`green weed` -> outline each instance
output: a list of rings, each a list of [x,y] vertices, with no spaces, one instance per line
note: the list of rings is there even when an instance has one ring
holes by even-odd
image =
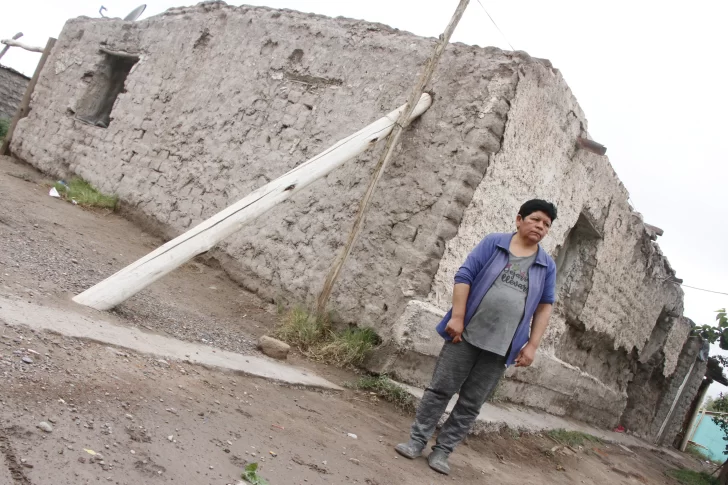
[[[346,387],[375,393],[377,397],[393,404],[398,409],[405,413],[412,414],[416,411],[416,407],[414,398],[407,390],[393,382],[385,375],[369,376],[361,377],[357,382],[346,384]]]
[[[115,196],[109,196],[101,193],[86,181],[80,178],[74,178],[67,185],[57,182],[54,186],[59,193],[64,199],[73,200],[79,205],[86,207],[95,207],[115,210],[119,199]]]
[[[341,366],[360,366],[371,350],[378,345],[380,340],[376,333],[370,328],[350,328],[338,333],[330,332],[329,336],[331,340],[316,349],[316,357],[324,361],[328,362]]]
[[[559,443],[573,447],[583,446],[585,443],[589,442],[597,444],[602,443],[602,440],[592,435],[577,431],[568,431],[564,429],[555,429],[547,432],[548,437],[549,436]]]
[[[717,478],[711,476],[704,472],[698,472],[686,469],[681,469],[679,470],[671,470],[667,472],[668,475],[674,478],[683,485],[719,485],[719,482]]]
[[[689,443],[685,451],[692,456],[704,462],[709,461],[714,462],[714,460],[708,455],[699,447],[692,443]],[[720,463],[715,463],[718,464]]]
[[[285,315],[281,324],[275,332],[276,337],[298,348],[301,352],[306,353],[310,351],[314,346],[319,345],[327,338],[327,335],[330,331],[330,325],[328,320],[317,316],[299,307],[295,307]]]
[[[253,485],[269,485],[268,481],[258,475],[257,471],[258,463],[251,463],[246,466],[242,475],[242,478],[249,483]]]
[[[333,330],[328,318],[315,315],[299,307],[291,309],[284,317],[281,324],[275,332],[276,337],[296,347],[309,358],[325,362],[342,367],[355,366],[361,365],[371,350],[378,345],[380,339],[372,329],[366,328],[350,328],[338,332]]]
[[[0,142],[2,142],[6,136],[8,132],[10,126],[11,120],[7,118],[0,118]]]

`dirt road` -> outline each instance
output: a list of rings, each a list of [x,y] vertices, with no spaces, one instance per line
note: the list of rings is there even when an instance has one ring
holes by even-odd
[[[185,484],[236,484],[245,463],[259,462],[261,473],[273,485],[314,484],[431,484],[455,482],[465,484],[677,484],[664,472],[678,466],[699,466],[691,457],[644,449],[627,450],[617,445],[601,444],[574,451],[561,448],[552,453],[555,443],[546,436],[490,435],[470,439],[452,456],[453,477],[444,477],[429,470],[424,459],[409,461],[397,456],[392,447],[405,438],[411,418],[366,394],[347,390],[340,393],[291,388],[258,379],[141,354],[5,323],[0,309],[0,484],[84,484],[88,483],[147,484],[170,482]],[[29,167],[0,158],[0,295],[67,312],[69,297],[149,251],[161,242],[117,215],[88,211],[48,196],[43,177]],[[168,276],[109,315],[116,323],[245,354],[255,354],[253,342],[277,322],[275,309],[230,282],[221,270],[194,262]],[[339,385],[357,379],[354,374],[292,358]]]

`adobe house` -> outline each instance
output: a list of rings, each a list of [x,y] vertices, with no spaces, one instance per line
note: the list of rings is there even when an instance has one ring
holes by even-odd
[[[510,370],[498,393],[501,398],[609,427],[621,424],[646,437],[671,443],[705,373],[705,363],[695,359],[701,343],[689,337],[690,323],[683,315],[683,294],[674,272],[656,242],[659,230],[646,224],[628,203],[628,194],[606,158],[577,147],[578,137],[589,138],[586,118],[559,71],[548,62],[522,53],[453,43],[448,47],[430,85],[434,105],[409,127],[377,189],[363,232],[332,294],[331,305],[338,320],[374,328],[385,342],[367,366],[412,384],[425,385],[442,342],[433,327],[449,306],[454,273],[468,252],[487,232],[512,230],[517,208],[528,198],[539,197],[554,201],[560,214],[543,246],[558,264],[558,304],[534,367]],[[176,236],[403,103],[435,40],[364,21],[213,2],[168,11],[140,22],[82,18],[68,20],[36,87],[30,115],[19,123],[10,147],[15,155],[54,175],[80,175],[105,192],[115,194],[139,216],[156,223],[165,236]],[[315,301],[331,264],[345,242],[375,161],[384,147],[378,145],[274,208],[211,251],[234,280],[265,298],[291,305]]]

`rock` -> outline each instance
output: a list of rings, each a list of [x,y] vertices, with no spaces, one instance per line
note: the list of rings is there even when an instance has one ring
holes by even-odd
[[[40,422],[37,426],[38,428],[47,433],[51,433],[53,430],[52,426],[47,422],[43,421],[44,422]]]
[[[58,419],[58,417],[57,416],[53,416],[48,419],[49,422],[54,424],[57,423]]]
[[[30,357],[26,356],[24,356],[23,358],[22,356],[22,361],[27,364],[32,364],[34,363],[32,359]]]
[[[358,439],[357,435],[353,433],[349,433],[347,434],[350,438],[357,439]]]
[[[290,346],[286,343],[268,336],[264,336],[259,339],[258,348],[266,355],[278,359],[285,360],[290,350]]]
[[[360,461],[358,459],[354,458],[350,458],[349,461],[357,465],[360,465]]]

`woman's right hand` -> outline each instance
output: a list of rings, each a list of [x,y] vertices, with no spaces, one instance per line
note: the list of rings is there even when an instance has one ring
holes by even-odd
[[[452,339],[452,343],[459,343],[462,339],[462,334],[464,330],[464,320],[460,318],[451,318],[448,322],[446,326],[445,331]]]

